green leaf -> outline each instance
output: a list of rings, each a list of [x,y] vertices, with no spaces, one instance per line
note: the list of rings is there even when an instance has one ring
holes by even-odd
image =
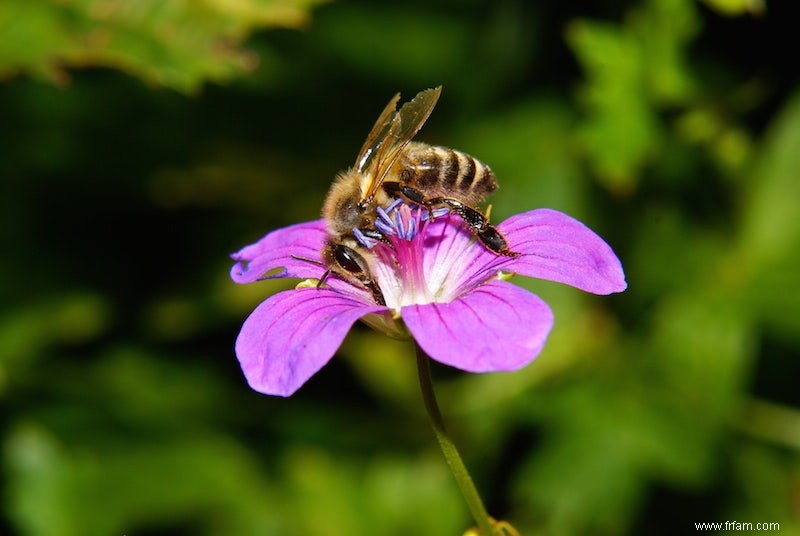
[[[634,28],[640,41],[643,53],[646,88],[653,101],[662,105],[685,104],[697,91],[696,83],[689,68],[687,49],[690,42],[699,32],[700,24],[693,0],[649,0],[642,11],[633,13],[630,25]]]
[[[46,350],[57,344],[81,344],[93,340],[105,331],[109,322],[110,308],[107,300],[99,295],[87,294],[76,294],[55,297],[17,308],[11,313],[0,317],[0,394],[3,390],[6,369],[9,377],[18,380],[34,367],[35,360],[42,357]]]
[[[800,166],[800,93],[796,93],[770,126],[743,192],[742,228],[735,257],[731,261],[738,266],[747,282],[745,291],[747,302],[773,326],[778,328],[785,335],[796,339],[800,325],[800,294],[794,292],[800,267],[800,212],[797,205],[800,194],[800,181],[797,174]]]
[[[48,430],[36,425],[27,424],[16,427],[5,441],[4,464],[10,469],[9,492],[14,498],[9,510],[18,527],[33,536],[57,535],[64,536],[122,534],[145,525],[175,529],[179,527],[193,527],[193,533],[211,535],[268,533],[279,530],[280,511],[263,507],[277,501],[262,478],[253,457],[236,443],[212,433],[157,441],[127,441],[122,448],[111,441],[104,450],[93,447],[69,448]]]
[[[491,167],[498,179],[499,189],[488,201],[494,205],[492,220],[499,221],[513,214],[539,207],[553,207],[578,217],[586,210],[585,177],[570,145],[562,142],[569,136],[574,122],[574,115],[567,103],[557,98],[544,95],[516,102],[488,116],[457,129],[453,146],[474,155],[480,155],[480,159]]]
[[[66,69],[91,66],[115,68],[141,78],[150,84],[170,87],[186,93],[195,92],[205,81],[224,82],[253,70],[259,59],[241,46],[246,38],[257,29],[275,27],[299,27],[307,21],[307,10],[325,0],[242,0],[237,2],[134,0],[6,0],[0,9],[0,78],[22,73],[64,84],[68,78]]]
[[[285,533],[330,536],[350,534],[367,534],[377,536],[399,536],[407,534],[454,534],[466,524],[466,509],[451,476],[437,454],[433,457],[426,456],[412,460],[384,455],[368,459],[349,460],[334,459],[322,449],[298,447],[289,452],[282,461],[282,478],[284,495],[289,501],[295,513],[289,522],[292,529]]]
[[[722,15],[733,16],[739,16],[747,14],[752,15],[761,15],[765,13],[766,9],[766,4],[765,0],[702,0],[708,5]]]
[[[740,246],[744,258],[751,266],[761,267],[789,253],[800,244],[800,212],[797,207],[800,196],[800,182],[798,175],[800,164],[800,93],[795,93],[771,125],[764,139],[762,148],[748,182],[743,197],[744,202]]]
[[[638,174],[645,165],[664,150],[665,128],[659,115],[662,107],[686,104],[697,92],[696,84],[688,67],[687,50],[689,42],[698,33],[699,25],[693,2],[689,0],[649,0],[644,6],[631,12],[623,25],[597,21],[579,20],[568,26],[567,41],[586,72],[587,79],[582,89],[582,96],[587,109],[587,117],[579,132],[579,140],[594,170],[608,189],[624,192],[634,189]]]
[[[589,113],[579,133],[579,139],[595,171],[610,189],[625,191],[632,189],[635,183],[636,173],[654,154],[660,144],[661,126],[644,90],[645,78],[641,45],[632,33],[614,25],[599,22],[582,21],[571,24],[567,34],[568,41],[587,73],[588,79],[582,93]]]

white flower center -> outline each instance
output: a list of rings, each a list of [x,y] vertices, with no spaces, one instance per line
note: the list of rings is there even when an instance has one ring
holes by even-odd
[[[447,251],[440,251],[437,237],[425,233],[429,227],[428,212],[423,208],[412,208],[407,205],[395,203],[387,210],[380,209],[376,226],[392,245],[377,243],[372,247],[377,256],[371,267],[373,275],[381,289],[387,306],[395,311],[406,305],[453,301],[459,294],[459,282],[465,266],[457,261],[464,252],[464,248],[451,248]],[[446,211],[434,211],[434,217],[448,217]]]

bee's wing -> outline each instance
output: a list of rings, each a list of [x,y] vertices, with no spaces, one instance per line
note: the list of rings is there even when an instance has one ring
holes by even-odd
[[[392,105],[396,106],[397,96],[392,100],[380,116],[364,146],[370,148],[375,154],[371,159],[369,153],[362,156],[369,168],[370,182],[363,193],[362,201],[371,199],[384,180],[387,173],[401,152],[421,128],[431,113],[437,102],[441,92],[441,86],[421,91],[411,100],[405,103],[396,113],[392,114]]]
[[[356,158],[355,167],[357,171],[362,172],[370,159],[381,144],[387,133],[390,125],[397,113],[396,109],[400,96],[398,92],[389,102],[382,112],[372,128]]]

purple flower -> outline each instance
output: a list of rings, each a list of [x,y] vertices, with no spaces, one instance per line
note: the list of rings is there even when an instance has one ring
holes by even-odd
[[[512,371],[527,365],[540,353],[554,321],[551,309],[539,297],[506,281],[511,273],[564,283],[594,294],[611,294],[627,288],[621,264],[611,248],[597,235],[577,220],[555,210],[540,209],[518,214],[496,226],[518,257],[498,256],[476,241],[457,216],[445,215],[428,220],[426,211],[402,205],[382,214],[378,225],[394,247],[378,242],[373,247],[372,274],[383,294],[386,306],[378,305],[367,289],[331,275],[320,289],[308,283],[274,295],[259,305],[246,320],[236,342],[235,351],[250,387],[265,394],[290,396],[332,358],[353,324],[359,319],[392,335],[410,334],[430,357],[440,362],[470,372]],[[237,284],[278,277],[320,279],[325,271],[320,253],[328,235],[323,219],[280,228],[231,256],[236,262],[230,275]]]

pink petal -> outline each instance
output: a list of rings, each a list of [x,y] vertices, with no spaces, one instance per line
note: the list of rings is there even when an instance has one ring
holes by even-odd
[[[623,291],[627,286],[620,261],[608,244],[582,223],[560,212],[549,209],[538,209],[513,216],[496,226],[508,241],[511,249],[522,254],[502,268],[531,277],[561,282],[595,294],[608,294]]]
[[[469,372],[484,372],[516,370],[526,365],[539,354],[553,324],[553,315],[548,305],[537,296],[508,282],[495,280],[479,286],[471,292],[449,303],[435,303],[407,306],[402,309],[403,320],[416,341],[429,356],[438,361]]]
[[[424,257],[425,274],[428,288],[433,289],[435,294],[443,301],[449,301],[470,291],[479,284],[496,277],[498,271],[503,269],[513,259],[498,255],[490,251],[475,239],[460,217],[453,215],[446,215],[428,223],[426,230]]]
[[[236,342],[235,351],[247,381],[254,390],[271,395],[290,396],[331,359],[355,321],[365,314],[382,311],[385,307],[371,306],[349,296],[330,289],[303,288],[281,292],[271,297],[257,307],[244,323]]]
[[[245,247],[231,256],[237,263],[231,268],[231,277],[235,283],[250,283],[258,280],[285,277],[308,278],[319,278],[325,270],[324,266],[294,257],[309,259],[321,262],[321,251],[327,236],[324,220],[315,220],[278,229],[268,234],[257,242]]]

